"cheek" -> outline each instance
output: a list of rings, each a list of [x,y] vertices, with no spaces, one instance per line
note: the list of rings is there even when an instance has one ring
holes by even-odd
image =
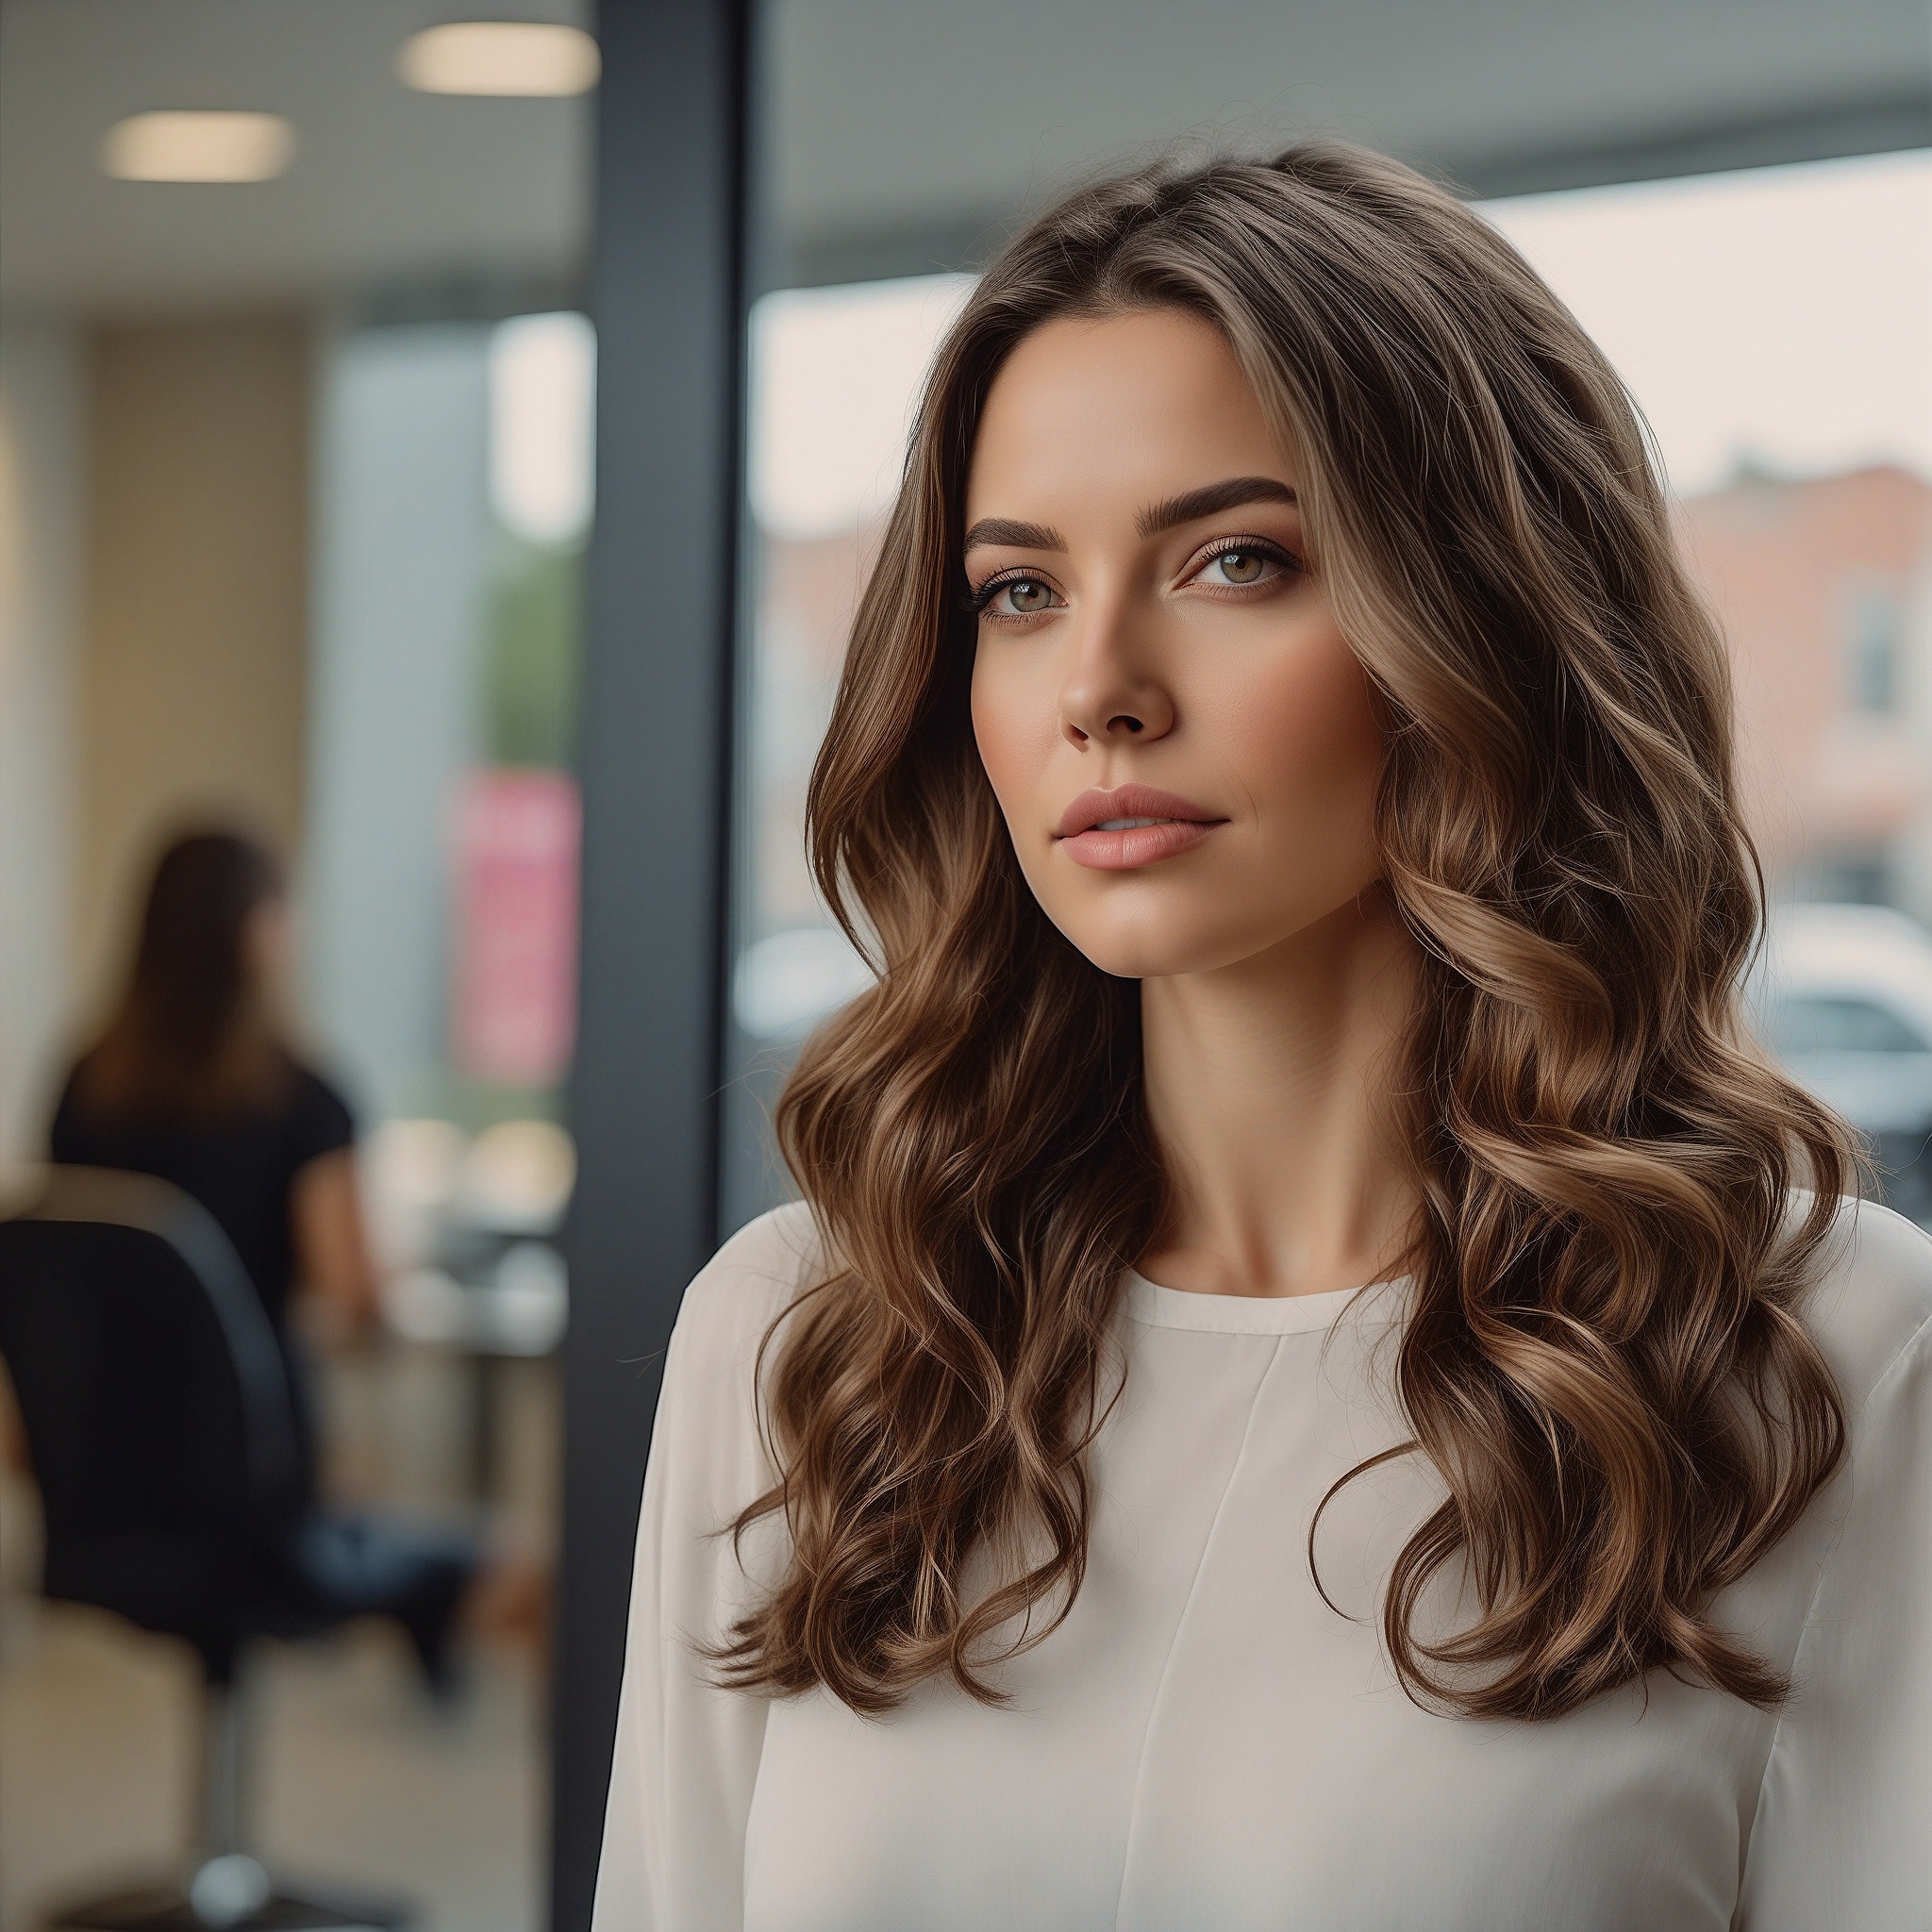
[[[1009,820],[1032,783],[1043,773],[1058,741],[1058,718],[1052,689],[1035,690],[1037,679],[1026,675],[1027,666],[1008,653],[979,651],[975,656],[970,696],[970,712],[976,748],[996,797]]]
[[[1336,632],[1290,656],[1260,677],[1224,694],[1224,742],[1254,802],[1263,837],[1291,837],[1306,854],[1311,834],[1333,843],[1335,858],[1357,865],[1374,844],[1374,808],[1385,756],[1383,723],[1372,686],[1352,651]]]

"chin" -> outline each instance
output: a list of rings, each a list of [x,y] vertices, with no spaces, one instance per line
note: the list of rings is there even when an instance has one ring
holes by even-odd
[[[1151,925],[1141,922],[1120,924],[1095,920],[1060,922],[1061,931],[1092,965],[1112,976],[1141,980],[1216,971],[1267,949],[1278,936],[1202,930],[1180,919]]]
[[[1257,958],[1284,945],[1319,935],[1348,944],[1388,925],[1386,911],[1371,893],[1374,874],[1307,893],[1271,893],[1260,884],[1244,895],[1232,891],[1134,894],[1098,903],[1083,894],[1057,905],[1042,895],[1040,902],[1061,932],[1093,966],[1114,977],[1144,980],[1213,973]]]

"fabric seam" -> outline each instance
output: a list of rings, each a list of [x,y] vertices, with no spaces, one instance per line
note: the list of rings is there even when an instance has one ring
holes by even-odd
[[[1230,1499],[1247,1462],[1254,1430],[1265,1392],[1279,1367],[1288,1336],[1275,1335],[1268,1364],[1257,1381],[1241,1442],[1207,1533],[1149,1705],[1129,1807],[1115,1918],[1115,1932],[1120,1932],[1126,1898],[1126,1891],[1142,1808],[1142,1799],[1153,1737],[1174,1665]]]

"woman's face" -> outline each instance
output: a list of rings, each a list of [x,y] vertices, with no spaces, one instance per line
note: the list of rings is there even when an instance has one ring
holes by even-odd
[[[1369,680],[1341,635],[1297,510],[1295,464],[1277,444],[1233,355],[1216,329],[1183,311],[1158,310],[1048,322],[1021,342],[994,380],[969,475],[965,569],[979,611],[971,702],[976,743],[1027,880],[1050,918],[1094,964],[1111,974],[1141,978],[1213,970],[1261,954],[1353,904],[1381,873],[1372,817],[1385,748]]]

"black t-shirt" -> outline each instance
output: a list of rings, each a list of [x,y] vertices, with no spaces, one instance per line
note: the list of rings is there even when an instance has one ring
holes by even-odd
[[[352,1144],[355,1127],[349,1109],[335,1090],[313,1071],[295,1064],[275,1103],[203,1124],[102,1121],[76,1096],[77,1069],[66,1083],[50,1133],[50,1155],[55,1163],[112,1168],[151,1174],[173,1183],[200,1202],[226,1231],[278,1330],[282,1330],[294,1271],[291,1199],[294,1177],[311,1160]]]

